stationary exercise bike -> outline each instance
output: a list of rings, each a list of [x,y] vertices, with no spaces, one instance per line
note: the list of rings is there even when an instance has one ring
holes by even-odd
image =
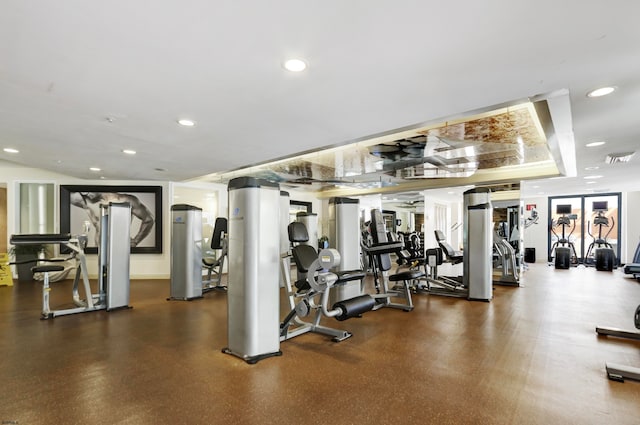
[[[588,221],[587,232],[593,239],[588,248],[585,257],[585,264],[590,265],[595,265],[597,270],[602,271],[612,271],[616,264],[615,254],[612,246],[607,240],[615,224],[613,217],[609,218],[604,215],[608,210],[608,205],[607,201],[601,201],[597,202],[593,202],[593,211],[597,214],[592,225],[598,226],[598,234],[596,238],[591,232],[590,223]],[[610,228],[603,237],[603,227]]]
[[[556,205],[556,214],[562,215],[555,221],[551,220],[550,230],[558,240],[552,245],[550,252],[550,258],[555,258],[555,269],[568,269],[573,264],[577,264],[577,255],[574,244],[570,239],[576,227],[576,219],[575,215],[571,215],[571,204]],[[553,228],[562,226],[562,235],[560,238]],[[566,234],[566,227],[572,226],[568,236]]]

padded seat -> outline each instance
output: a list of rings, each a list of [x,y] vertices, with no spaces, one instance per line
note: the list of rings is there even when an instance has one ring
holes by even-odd
[[[293,222],[289,224],[287,229],[290,242],[297,243],[292,249],[292,255],[298,272],[306,275],[309,271],[308,269],[311,265],[318,257],[318,252],[311,245],[300,244],[304,242],[308,242],[309,238],[306,226],[300,222]],[[366,274],[361,270],[349,270],[347,271],[333,271],[339,277],[335,285],[339,285],[349,281],[365,279]],[[310,288],[305,276],[295,282],[295,287],[299,290],[305,290]]]
[[[461,263],[463,260],[463,253],[459,251],[455,251],[451,245],[447,243],[445,236],[443,232],[439,230],[433,230],[437,241],[445,256],[450,263],[455,264]]]
[[[43,265],[41,266],[36,266],[31,268],[32,272],[35,273],[41,273],[58,272],[62,271],[66,268],[64,266],[56,265]]]
[[[420,271],[416,270],[407,270],[409,271],[405,271],[394,274],[389,276],[389,280],[392,281],[409,281],[413,280],[418,279],[424,276],[424,273]]]

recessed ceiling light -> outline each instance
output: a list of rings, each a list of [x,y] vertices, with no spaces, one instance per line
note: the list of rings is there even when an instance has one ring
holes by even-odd
[[[588,171],[593,171],[599,169],[599,166],[588,166],[590,167],[585,167],[585,170]]]
[[[451,195],[456,193],[453,191],[448,191],[450,192],[446,192]]]
[[[292,72],[300,72],[306,69],[307,65],[303,60],[297,59],[290,59],[284,62],[284,68]]]
[[[605,96],[614,92],[617,89],[614,87],[600,87],[602,88],[595,89],[587,93],[587,97],[593,98],[596,97],[600,97]]]
[[[185,119],[181,119],[177,121],[180,125],[188,127],[192,127],[195,126],[195,122],[193,120]]]
[[[19,153],[19,150],[12,148],[3,148],[4,152],[15,154],[15,153]]]
[[[589,180],[598,179],[604,177],[601,175],[591,175],[587,176],[582,177],[587,180]]]
[[[532,186],[532,188],[537,189],[541,187],[537,185],[533,185],[535,186]]]
[[[592,142],[585,145],[587,147],[594,147],[601,146],[607,143],[604,141],[594,141],[596,142]]]
[[[90,169],[89,167],[90,171],[98,172],[102,170],[101,169],[97,167],[90,167]]]
[[[136,153],[136,151],[135,150],[127,149],[123,149],[122,152],[129,155],[135,155]]]
[[[588,181],[584,183],[588,184],[594,184],[597,182],[593,181]]]

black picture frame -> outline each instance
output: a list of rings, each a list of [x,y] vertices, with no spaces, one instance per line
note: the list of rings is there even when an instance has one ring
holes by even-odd
[[[136,245],[131,247],[131,254],[162,254],[162,186],[83,185],[60,185],[60,233],[82,234],[83,223],[88,220],[91,224],[88,244],[84,252],[97,254],[97,232],[94,213],[100,217],[99,204],[107,202],[117,202],[134,201],[137,205],[132,205],[132,222],[131,227],[132,239],[140,238]],[[149,219],[149,213],[154,223],[150,229],[145,225],[146,230],[142,230],[143,226],[143,220]]]

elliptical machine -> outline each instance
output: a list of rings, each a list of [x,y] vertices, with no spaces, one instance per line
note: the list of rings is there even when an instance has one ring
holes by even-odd
[[[574,244],[569,240],[574,231],[576,226],[576,217],[571,214],[571,204],[561,204],[556,206],[556,214],[562,215],[555,221],[552,218],[550,225],[550,230],[557,239],[552,246],[550,252],[550,260],[554,259],[555,269],[567,269],[573,264],[577,264],[577,255]],[[562,237],[558,236],[554,229],[556,226],[562,226]],[[567,236],[565,228],[572,225],[573,220],[573,226]]]
[[[615,253],[612,246],[607,240],[615,224],[613,217],[609,218],[604,215],[608,210],[608,201],[597,201],[593,203],[593,210],[596,214],[593,222],[594,226],[598,226],[598,234],[596,238],[591,232],[590,223],[588,221],[587,232],[593,239],[588,248],[585,257],[585,265],[595,265],[596,269],[600,271],[612,271],[616,264],[616,260]],[[608,227],[609,229],[603,237],[603,227]]]

